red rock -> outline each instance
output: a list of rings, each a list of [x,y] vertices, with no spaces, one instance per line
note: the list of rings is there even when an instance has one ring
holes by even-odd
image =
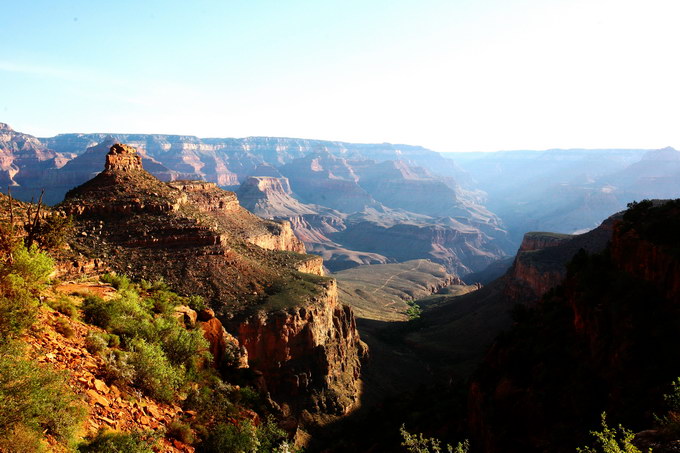
[[[104,393],[104,394],[108,394],[110,390],[108,386],[102,381],[98,379],[95,379],[93,384],[97,391]]]
[[[110,402],[96,391],[92,389],[85,390],[90,400],[104,407],[108,407],[110,404]]]

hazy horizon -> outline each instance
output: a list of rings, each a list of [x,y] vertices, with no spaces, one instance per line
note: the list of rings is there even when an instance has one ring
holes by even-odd
[[[83,1],[53,3],[45,0],[28,4],[10,3],[3,9],[10,20],[0,32],[4,52],[0,60],[0,110],[3,120],[19,131],[43,137],[60,133],[112,131],[217,137],[294,137],[345,142],[410,144],[441,152],[564,149],[652,149],[680,145],[677,129],[680,88],[674,78],[680,65],[675,58],[675,22],[680,6],[671,0],[635,1],[499,0],[475,1],[332,1],[309,4],[301,1],[161,2],[118,2],[107,6]]]

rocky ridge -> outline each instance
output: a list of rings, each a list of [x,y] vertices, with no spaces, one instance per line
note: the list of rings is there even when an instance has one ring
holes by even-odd
[[[655,423],[651,413],[664,408],[662,396],[677,376],[678,352],[667,346],[678,342],[676,325],[680,317],[680,303],[677,233],[680,218],[679,201],[643,202],[605,223],[610,232],[611,245],[597,252],[571,249],[573,258],[559,285],[531,309],[520,312],[511,331],[496,341],[474,378],[469,395],[469,416],[475,442],[488,452],[572,451],[579,444],[585,443],[588,430],[597,426],[599,415],[605,411],[611,424],[619,422],[636,431],[647,429]],[[647,431],[640,437],[647,438],[654,432]]]
[[[360,362],[364,349],[354,325],[352,311],[337,304],[337,290],[333,280],[320,276],[322,264],[319,258],[301,254],[305,249],[301,242],[295,238],[289,224],[260,219],[239,206],[235,195],[217,188],[214,183],[179,181],[168,184],[161,182],[142,169],[140,157],[132,147],[114,144],[108,155],[105,170],[93,179],[68,193],[61,209],[74,215],[81,233],[72,244],[75,250],[106,260],[115,269],[139,278],[153,279],[161,277],[182,294],[202,294],[211,304],[216,314],[245,347],[252,368],[263,375],[263,387],[271,390],[272,396],[288,403],[299,416],[306,408],[317,413],[306,421],[322,419],[324,414],[339,414],[350,410],[358,399]],[[306,376],[307,381],[294,396],[279,391],[279,376]],[[288,350],[273,367],[259,358],[279,350]]]

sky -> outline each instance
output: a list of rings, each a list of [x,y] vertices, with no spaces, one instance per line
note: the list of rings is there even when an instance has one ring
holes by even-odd
[[[141,1],[2,0],[4,20],[0,32],[0,120],[16,130],[41,137],[70,132],[166,133],[216,137],[276,136],[421,145],[441,152],[563,148],[680,148],[680,3],[676,0],[303,0]]]

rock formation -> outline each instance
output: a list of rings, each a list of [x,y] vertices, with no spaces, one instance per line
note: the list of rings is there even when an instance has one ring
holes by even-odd
[[[233,193],[220,190],[215,184],[197,181],[178,181],[163,183],[143,170],[140,156],[129,146],[113,145],[107,157],[105,170],[91,180],[68,193],[60,208],[76,216],[80,234],[70,245],[77,251],[105,260],[116,270],[138,278],[155,279],[162,276],[179,293],[204,295],[215,311],[216,318],[208,312],[198,315],[199,323],[209,338],[217,361],[231,360],[243,366],[240,348],[221,327],[222,321],[245,348],[252,369],[262,373],[265,387],[275,396],[286,400],[299,414],[306,410],[314,410],[320,421],[322,414],[338,414],[350,410],[359,398],[359,359],[364,349],[355,327],[352,312],[338,304],[335,281],[322,276],[322,261],[317,257],[304,255],[304,245],[293,236],[290,224],[260,219],[241,207]],[[280,376],[306,376],[307,386],[301,384],[294,396],[287,398],[289,387],[280,387]],[[271,356],[277,358],[275,363],[262,359]]]
[[[547,295],[533,308],[519,313],[513,330],[498,339],[475,375],[469,394],[470,423],[474,434],[472,441],[488,452],[505,452],[574,451],[575,447],[586,442],[588,431],[598,425],[600,413],[606,411],[610,424],[621,423],[636,431],[654,424],[652,413],[662,406],[662,396],[677,377],[677,362],[680,356],[672,346],[680,340],[676,326],[680,319],[680,274],[677,229],[680,225],[680,200],[662,203],[643,202],[610,221],[611,246],[598,253],[576,252],[559,287]]]

